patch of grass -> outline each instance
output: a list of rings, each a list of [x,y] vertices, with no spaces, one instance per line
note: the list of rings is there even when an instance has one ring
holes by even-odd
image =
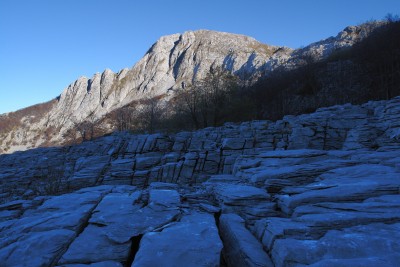
[[[275,49],[272,47],[268,45],[260,43],[252,43],[249,47],[253,50],[259,53],[265,54],[269,56],[270,56],[274,53]]]

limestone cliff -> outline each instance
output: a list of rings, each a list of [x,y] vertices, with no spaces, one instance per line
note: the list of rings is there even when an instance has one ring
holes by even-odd
[[[119,72],[115,73],[108,69],[101,73],[97,73],[91,78],[81,77],[66,88],[57,99],[46,105],[45,110],[33,120],[31,114],[18,112],[9,114],[5,114],[0,117],[0,125],[13,119],[13,127],[1,127],[0,132],[0,153],[50,145],[60,145],[63,141],[63,134],[72,127],[74,122],[81,122],[88,119],[97,120],[114,110],[150,94],[154,96],[161,95],[170,95],[174,89],[189,85],[195,80],[202,80],[212,67],[223,67],[243,79],[255,79],[261,75],[266,75],[271,71],[279,67],[292,68],[302,63],[301,57],[310,53],[317,59],[324,58],[337,49],[349,46],[365,36],[373,25],[366,24],[360,26],[348,27],[338,35],[297,50],[263,44],[250,37],[234,34],[204,30],[193,31],[161,37],[149,50],[140,61],[135,64],[131,69],[124,69]]]

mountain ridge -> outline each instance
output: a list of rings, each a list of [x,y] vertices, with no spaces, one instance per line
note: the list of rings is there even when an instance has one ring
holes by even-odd
[[[206,30],[188,31],[181,34],[174,34],[161,37],[151,47],[143,57],[131,68],[125,68],[116,73],[108,69],[94,75],[90,78],[82,76],[66,87],[48,111],[39,122],[33,121],[28,117],[20,118],[18,125],[8,132],[3,130],[0,134],[0,152],[12,152],[19,149],[26,149],[41,146],[62,144],[64,134],[73,127],[75,122],[82,122],[90,117],[94,120],[99,120],[110,112],[150,94],[155,96],[163,94],[170,95],[173,90],[190,85],[195,80],[202,80],[211,68],[222,67],[243,79],[250,79],[254,80],[280,67],[294,68],[299,64],[299,59],[305,54],[312,54],[319,59],[325,57],[335,49],[352,45],[358,40],[361,33],[371,26],[365,25],[348,27],[336,36],[312,44],[302,49],[293,50],[289,48],[266,45],[253,38],[244,35]],[[44,132],[49,129],[48,134],[44,137]],[[374,23],[371,27],[377,27]]]

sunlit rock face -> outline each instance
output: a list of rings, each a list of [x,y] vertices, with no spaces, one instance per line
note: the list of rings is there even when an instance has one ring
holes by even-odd
[[[304,266],[398,266],[400,255],[400,97],[387,101],[370,102],[359,106],[345,105],[319,109],[315,113],[296,116],[287,116],[278,122],[256,121],[169,135],[138,135],[119,133],[68,147],[42,148],[0,156],[0,261],[3,266],[178,266]]]
[[[243,80],[254,82],[258,77],[263,76],[280,67],[289,69],[304,64],[304,57],[311,57],[316,61],[327,57],[334,51],[341,48],[351,46],[357,41],[365,37],[377,24],[366,24],[359,26],[349,26],[336,36],[312,44],[304,48],[295,50],[285,47],[280,47],[263,44],[248,36],[207,30],[189,31],[182,34],[177,34],[161,37],[133,67],[124,69],[116,73],[108,69],[101,73],[97,73],[91,78],[81,77],[64,89],[60,96],[49,104],[43,105],[43,110],[38,117],[28,112],[18,119],[16,126],[5,132],[0,132],[0,153],[5,153],[37,147],[62,144],[65,133],[77,123],[87,120],[96,121],[118,108],[147,96],[158,96],[162,95],[167,99],[173,95],[174,89],[186,87],[196,80],[202,80],[211,69],[219,67],[228,70]],[[111,129],[111,125],[103,125],[106,131]],[[0,120],[4,120],[9,115],[5,114]]]

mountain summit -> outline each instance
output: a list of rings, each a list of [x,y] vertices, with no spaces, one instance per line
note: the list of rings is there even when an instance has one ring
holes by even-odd
[[[116,73],[108,69],[101,73],[97,73],[91,78],[81,77],[66,88],[57,99],[12,113],[0,115],[0,154],[42,146],[63,144],[65,133],[77,123],[82,122],[88,119],[99,120],[114,110],[141,99],[147,95],[158,96],[163,95],[169,97],[177,89],[190,85],[193,81],[202,80],[211,69],[221,67],[244,80],[255,80],[279,67],[292,68],[297,66],[301,57],[306,54],[311,54],[318,59],[327,57],[335,50],[353,45],[357,41],[365,36],[373,25],[349,26],[336,36],[310,45],[304,48],[295,50],[285,47],[266,45],[248,36],[207,30],[189,31],[182,34],[175,34],[161,37],[131,69],[124,69]]]
[[[139,99],[147,94],[158,95],[166,94],[171,89],[176,89],[189,84],[194,80],[202,80],[212,67],[222,66],[237,75],[247,73],[252,74],[263,69],[271,56],[278,48],[262,44],[254,39],[246,36],[212,31],[200,30],[161,37],[149,50],[139,62],[130,69],[124,69],[116,74],[109,70],[105,70],[102,74],[97,73],[90,79],[82,77],[69,86],[61,95],[56,108],[51,114],[51,121],[57,121],[61,116],[63,125],[65,120],[72,117],[81,120],[93,113],[98,118],[117,108]]]

